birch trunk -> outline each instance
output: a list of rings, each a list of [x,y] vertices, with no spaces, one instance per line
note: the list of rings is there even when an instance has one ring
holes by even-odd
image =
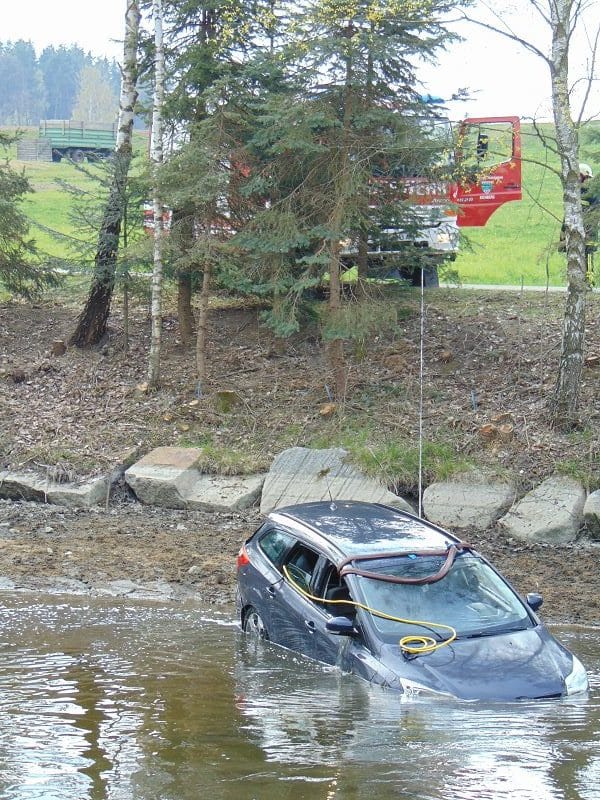
[[[99,233],[94,265],[94,273],[87,301],[78,319],[76,328],[70,339],[71,344],[82,347],[96,344],[105,336],[115,282],[119,242],[126,203],[127,182],[132,153],[132,140],[134,117],[134,109],[137,99],[137,82],[139,70],[137,55],[141,17],[138,0],[128,0],[126,8],[122,75],[117,133],[114,158],[114,173]]]
[[[553,109],[558,148],[561,160],[561,177],[563,193],[567,267],[567,298],[563,323],[561,355],[552,406],[552,418],[555,425],[564,428],[572,427],[576,422],[584,355],[586,310],[588,287],[586,271],[585,238],[579,178],[579,148],[577,127],[573,122],[570,104],[568,74],[569,42],[572,31],[573,12],[579,6],[571,0],[556,0],[549,4],[552,29],[552,51],[550,61],[552,88]]]
[[[344,342],[342,338],[335,338],[328,343],[328,356],[335,387],[335,397],[338,402],[343,402],[345,398],[347,385],[347,370],[344,351]],[[338,238],[331,242],[330,251],[329,273],[330,277],[329,311],[334,319],[341,309],[342,303],[342,287],[340,277],[341,270],[340,263],[340,242]]]
[[[154,39],[155,47],[155,64],[151,146],[151,159],[153,167],[154,190],[153,196],[154,237],[151,314],[151,337],[148,366],[148,383],[150,387],[158,386],[160,375],[161,335],[162,323],[162,289],[163,275],[162,252],[163,228],[163,206],[159,188],[158,172],[163,160],[163,121],[162,112],[164,101],[164,87],[165,75],[163,33],[163,13],[162,0],[153,0]]]

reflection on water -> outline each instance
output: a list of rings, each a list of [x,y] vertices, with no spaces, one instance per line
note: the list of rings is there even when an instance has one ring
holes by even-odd
[[[560,636],[590,668],[592,688],[588,699],[518,704],[470,704],[416,697],[408,699],[268,645],[246,640],[228,616],[211,617],[198,608],[77,600],[66,602],[7,595],[1,598],[0,661],[0,797],[7,800],[189,800],[204,797],[227,800],[394,798],[528,800],[600,800],[600,646],[598,630],[560,630]]]

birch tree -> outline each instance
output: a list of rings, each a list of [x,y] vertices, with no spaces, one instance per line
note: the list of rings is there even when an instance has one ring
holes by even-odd
[[[150,387],[155,387],[159,384],[162,317],[162,294],[163,272],[162,247],[163,231],[163,206],[159,184],[159,170],[163,160],[163,111],[165,88],[165,64],[163,40],[163,13],[162,0],[153,0],[152,8],[154,28],[155,61],[154,66],[154,86],[151,140],[151,159],[153,171],[153,217],[154,221],[153,242],[153,262],[151,316],[151,338],[148,367],[148,383]]]
[[[495,7],[483,2],[479,5],[490,12],[493,23],[470,17],[469,21],[495,32],[522,46],[546,63],[550,77],[557,152],[560,159],[560,175],[563,197],[565,242],[567,266],[567,296],[563,322],[561,354],[554,393],[550,403],[552,420],[555,426],[567,429],[578,423],[578,406],[584,358],[587,295],[590,288],[588,283],[584,225],[579,178],[579,132],[596,75],[600,30],[593,12],[597,5],[589,0],[522,0],[524,6],[533,11],[538,22],[542,22],[550,41],[547,50],[537,44],[525,35],[521,36]],[[579,87],[581,100],[579,110],[574,112],[574,83],[570,75],[570,63],[573,57],[572,46],[576,29],[585,27],[588,20],[591,26],[584,31],[589,47],[587,73]]]
[[[105,335],[115,283],[119,242],[126,202],[126,188],[132,156],[132,142],[135,106],[137,99],[137,83],[139,71],[138,54],[141,15],[138,0],[127,0],[126,11],[121,90],[119,104],[118,126],[114,157],[114,169],[112,182],[99,232],[92,283],[85,306],[78,319],[76,328],[70,339],[70,343],[80,347],[90,346],[98,343]]]

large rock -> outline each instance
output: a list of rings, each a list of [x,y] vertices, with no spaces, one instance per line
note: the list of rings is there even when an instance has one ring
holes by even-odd
[[[206,475],[199,472],[198,465],[202,451],[195,448],[160,447],[153,450],[125,471],[125,480],[143,504],[179,509],[198,509],[210,511],[234,511],[247,508],[257,502],[264,479],[264,475],[236,476]]]
[[[466,473],[451,481],[435,483],[427,487],[423,494],[423,511],[427,519],[441,526],[460,529],[475,527],[483,530],[490,527],[510,508],[515,498],[515,489],[510,483],[486,481],[484,477]]]
[[[583,523],[583,511],[586,499],[585,489],[576,480],[566,477],[554,477],[546,480],[526,495],[503,517],[499,520],[499,524],[511,535],[519,539],[529,541],[542,541],[555,544],[567,543],[574,540]]]
[[[200,475],[192,490],[186,498],[187,508],[197,510],[220,511],[235,511],[244,509],[254,505],[260,496],[265,478],[261,473],[257,475],[239,476]]]
[[[106,503],[109,486],[109,479],[105,477],[98,478],[90,481],[78,483],[67,482],[63,483],[50,481],[35,473],[0,471],[0,498],[34,501],[59,505],[74,508],[88,508]]]
[[[348,452],[340,448],[318,450],[299,447],[295,447],[282,452],[276,457],[264,482],[260,509],[262,513],[267,513],[276,508],[306,502],[334,499],[387,503],[411,512],[414,511],[406,501],[390,492],[379,482],[364,475],[359,470],[344,462]]]
[[[192,492],[200,474],[197,467],[202,452],[195,448],[159,447],[147,454],[124,472],[125,480],[143,504],[179,509],[187,508],[186,497]]]
[[[590,537],[596,539],[600,539],[600,489],[591,493],[587,499],[583,510],[584,520]]]

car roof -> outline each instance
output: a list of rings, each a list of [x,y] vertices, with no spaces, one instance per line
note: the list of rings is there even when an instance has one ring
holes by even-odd
[[[372,553],[413,552],[431,549],[444,549],[460,540],[443,530],[407,512],[383,504],[337,500],[306,503],[276,509],[269,514],[269,519],[292,528],[299,532],[317,533],[343,555],[347,557]]]

